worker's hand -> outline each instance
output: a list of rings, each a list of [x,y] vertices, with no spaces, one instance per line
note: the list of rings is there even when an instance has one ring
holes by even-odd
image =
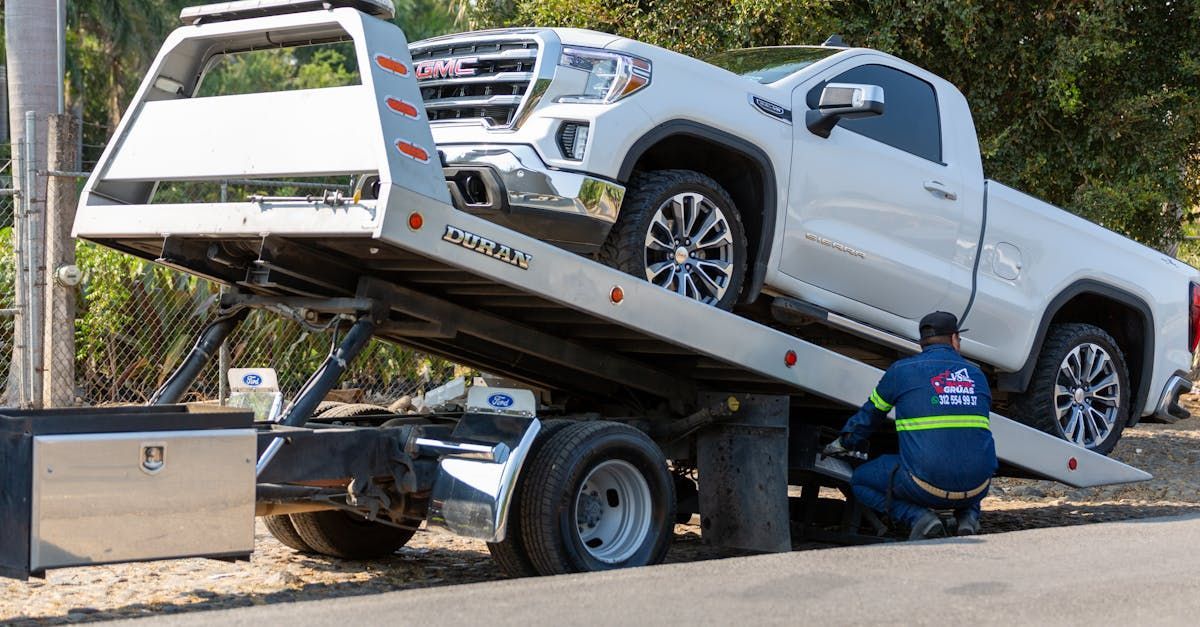
[[[864,452],[846,448],[840,437],[838,437],[824,448],[822,452],[822,456],[827,457],[834,457],[863,460],[867,460],[869,456]]]
[[[847,455],[850,451],[844,446],[840,437],[838,437],[824,448],[821,455],[828,457],[839,457]]]

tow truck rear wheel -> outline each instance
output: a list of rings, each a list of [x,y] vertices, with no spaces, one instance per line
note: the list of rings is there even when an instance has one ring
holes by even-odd
[[[545,443],[543,452],[531,461],[522,488],[521,528],[529,559],[539,575],[607,570],[656,564],[664,560],[672,537],[676,505],[673,480],[660,448],[641,431],[620,423],[598,421],[570,424]]]
[[[692,299],[727,310],[731,309],[740,296],[747,265],[747,242],[740,215],[729,194],[712,178],[691,170],[660,170],[638,173],[632,178],[619,215],[598,255],[598,259],[603,263]]]
[[[1131,401],[1128,368],[1123,354],[1115,340],[1102,329],[1093,325],[1080,323],[1053,324],[1049,329],[1027,391],[1016,399],[1012,406],[1013,417],[1028,425],[1105,455],[1109,454],[1115,446],[1129,417]]]
[[[513,495],[509,508],[506,537],[503,541],[486,544],[493,559],[504,574],[509,577],[515,578],[536,576],[538,573],[527,554],[526,544],[521,527],[523,504],[523,496],[520,488],[529,472],[525,472],[518,479],[518,486]],[[537,457],[545,451],[544,444],[564,428],[575,423],[571,420],[555,419],[542,421],[539,433],[526,458],[525,469],[530,468]]]

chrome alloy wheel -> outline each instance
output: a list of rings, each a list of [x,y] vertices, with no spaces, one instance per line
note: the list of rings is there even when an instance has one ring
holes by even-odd
[[[1056,416],[1065,439],[1088,448],[1096,447],[1107,438],[1115,426],[1120,407],[1121,390],[1116,364],[1105,349],[1095,343],[1084,343],[1071,350],[1061,362],[1054,393]]]
[[[734,270],[734,242],[727,216],[714,202],[700,193],[684,192],[672,196],[656,210],[645,238],[645,273],[648,281],[687,297],[712,305],[719,303],[730,287]]]
[[[650,531],[652,519],[652,499],[647,481],[633,465],[623,460],[610,460],[597,465],[585,478],[575,498],[575,518],[580,539],[585,549],[594,558],[607,564],[617,564],[629,559],[645,542]]]

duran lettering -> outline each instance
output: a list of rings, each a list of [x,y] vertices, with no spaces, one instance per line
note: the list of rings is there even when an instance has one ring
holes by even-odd
[[[454,226],[447,225],[442,238],[446,242],[458,245],[488,257],[517,267],[524,270],[528,269],[533,258],[531,255]]]

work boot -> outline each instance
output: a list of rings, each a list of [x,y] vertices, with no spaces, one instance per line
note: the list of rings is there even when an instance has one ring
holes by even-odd
[[[957,527],[956,536],[966,536],[979,534],[980,528],[979,515],[972,511],[966,512],[956,513],[955,517],[957,522]]]
[[[946,531],[939,516],[931,510],[926,510],[916,522],[912,526],[909,540],[919,540],[946,537]]]

